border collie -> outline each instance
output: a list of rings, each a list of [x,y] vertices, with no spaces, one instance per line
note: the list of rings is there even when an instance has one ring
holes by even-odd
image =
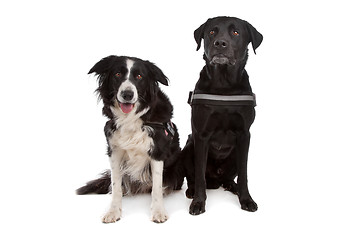
[[[104,173],[101,178],[92,181],[77,190],[77,194],[99,193],[103,194],[112,191],[112,200],[108,211],[101,220],[105,223],[115,222],[121,218],[122,206],[122,196],[139,193],[151,193],[152,197],[151,210],[151,221],[158,223],[164,222],[169,218],[163,206],[163,191],[168,192],[181,189],[184,177],[182,165],[178,158],[180,151],[178,130],[171,120],[173,113],[173,107],[168,98],[159,88],[158,83],[168,85],[168,79],[158,67],[151,62],[132,57],[120,56],[107,56],[94,65],[88,74],[95,73],[98,77],[99,86],[97,92],[104,105],[103,114],[109,118],[104,129],[108,145],[108,154],[110,162],[111,170]]]

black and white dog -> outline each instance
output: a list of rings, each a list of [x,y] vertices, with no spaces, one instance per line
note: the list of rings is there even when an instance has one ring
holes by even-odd
[[[158,223],[166,222],[168,217],[163,205],[163,188],[167,192],[180,189],[183,183],[184,174],[178,156],[180,152],[179,137],[176,127],[171,121],[173,108],[167,96],[160,90],[158,83],[168,85],[168,80],[161,70],[151,62],[132,57],[118,56],[109,56],[96,63],[89,72],[98,75],[99,86],[97,91],[104,104],[103,114],[110,119],[106,124],[104,129],[108,145],[108,155],[110,159],[111,172],[104,173],[102,177],[87,183],[84,187],[77,190],[77,194],[98,193],[106,193],[112,190],[112,199],[109,210],[101,220],[105,223],[115,222],[121,218],[122,206],[122,196],[126,194],[147,193],[152,193],[151,214],[151,221]]]
[[[185,162],[186,176],[188,184],[186,196],[193,199],[189,210],[190,214],[197,215],[205,212],[206,188],[215,189],[221,186],[238,195],[242,210],[257,211],[257,205],[250,195],[247,182],[247,165],[250,136],[249,130],[255,118],[255,97],[249,83],[249,78],[245,68],[248,56],[248,44],[252,43],[254,51],[261,44],[263,37],[252,25],[245,21],[231,17],[218,17],[209,19],[194,32],[194,36],[199,49],[204,39],[204,58],[206,64],[200,73],[200,77],[195,87],[194,92],[190,94],[189,102],[192,107],[192,132],[182,153]],[[237,176],[237,183],[233,182]]]

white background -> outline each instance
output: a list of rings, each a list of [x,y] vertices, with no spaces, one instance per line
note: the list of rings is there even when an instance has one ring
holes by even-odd
[[[359,120],[359,67],[360,43],[358,5],[355,1],[218,1],[133,1],[1,1],[0,6],[0,53],[1,67],[0,108],[1,112],[0,137],[1,142],[0,159],[0,239],[123,239],[132,237],[151,239],[231,239],[345,239],[359,239],[359,159]],[[253,126],[249,162],[249,188],[260,209],[255,214],[242,211],[236,197],[222,189],[209,191],[206,212],[199,216],[188,215],[189,200],[184,196],[185,189],[165,198],[165,205],[170,217],[165,224],[150,223],[150,195],[125,197],[123,203],[123,219],[114,224],[101,224],[101,217],[110,202],[110,195],[75,196],[74,190],[108,167],[103,127],[106,120],[101,114],[102,106],[95,95],[96,79],[86,73],[100,59],[111,54],[136,56],[156,63],[171,80],[170,87],[163,87],[170,97],[175,109],[174,121],[179,127],[182,147],[190,131],[190,108],[186,103],[188,91],[193,89],[204,62],[202,58],[203,48],[197,52],[192,32],[208,18],[222,15],[239,17],[248,21],[265,37],[255,56],[251,50],[247,67],[253,89],[258,98],[257,117]]]

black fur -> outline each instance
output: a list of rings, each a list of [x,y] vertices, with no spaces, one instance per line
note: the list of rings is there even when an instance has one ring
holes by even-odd
[[[122,77],[127,74],[126,63],[128,59],[134,61],[134,71],[141,75],[143,79],[135,83],[139,95],[138,100],[140,104],[137,113],[150,106],[150,110],[145,114],[140,117],[145,124],[149,123],[169,123],[173,114],[173,107],[168,98],[159,88],[158,82],[168,86],[168,79],[158,67],[151,62],[142,60],[137,58],[121,56],[111,56],[104,58],[94,65],[89,72],[89,74],[94,73],[98,76],[99,86],[96,90],[104,104],[102,112],[109,119],[105,125],[104,130],[107,142],[117,128],[115,117],[110,107],[114,107],[117,100],[116,96],[120,85],[123,81]],[[183,184],[184,174],[182,163],[178,161],[180,152],[179,141],[179,135],[175,124],[172,124],[174,131],[174,135],[166,135],[165,128],[158,124],[160,127],[153,127],[154,131],[150,134],[153,139],[155,145],[153,149],[149,150],[148,155],[153,159],[164,161],[163,186],[170,190],[179,190]],[[77,189],[77,194],[99,193],[102,194],[110,192],[111,176],[110,171],[106,171],[100,178],[89,182],[83,187]],[[123,185],[130,186],[130,189],[126,189],[124,193],[128,192],[134,194],[140,192],[144,189],[148,192],[152,189],[144,188],[140,182],[132,182],[125,185],[124,181],[132,181],[124,176]],[[111,156],[112,152],[110,145],[108,143],[108,155]],[[115,75],[120,72],[120,77]]]
[[[250,138],[249,130],[255,118],[255,111],[253,106],[218,106],[206,104],[192,105],[192,132],[182,152],[182,158],[184,158],[188,188],[186,192],[187,197],[193,198],[189,211],[193,216],[205,212],[206,188],[215,189],[221,186],[238,195],[242,210],[257,211],[257,205],[250,196],[247,183],[247,161]],[[202,39],[204,39],[204,57],[206,64],[200,73],[200,77],[195,87],[195,93],[201,93],[221,95],[252,95],[248,74],[244,68],[248,57],[248,44],[252,43],[254,51],[261,44],[263,37],[256,29],[247,22],[236,18],[228,17],[218,17],[209,19],[194,32],[194,36],[197,43],[197,51],[200,47]],[[237,177],[237,184],[233,181]]]
[[[90,193],[103,194],[107,194],[109,191],[110,186],[111,182],[111,175],[110,171],[106,171],[100,175],[102,176],[96,180],[90,181],[86,184],[86,186],[80,188],[76,191],[78,195],[82,195]]]

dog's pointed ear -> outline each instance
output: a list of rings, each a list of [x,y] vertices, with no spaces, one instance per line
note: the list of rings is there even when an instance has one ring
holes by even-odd
[[[250,36],[250,41],[252,44],[253,50],[256,55],[256,51],[255,50],[259,47],[263,40],[263,38],[262,34],[255,29],[250,23],[246,22],[246,26]]]
[[[107,57],[106,57],[102,59],[93,66],[88,73],[88,74],[95,73],[98,75],[101,75],[107,72],[108,72],[111,67],[113,62],[117,57],[117,56],[112,55]]]
[[[148,61],[146,61],[150,76],[150,78],[156,81],[156,82],[160,82],[162,84],[166,86],[168,86],[168,79],[164,74],[161,69],[154,64]]]
[[[199,50],[201,46],[201,42],[204,37],[204,30],[206,25],[208,21],[207,21],[204,23],[194,31],[194,37],[197,44],[197,48],[196,51],[198,51]]]

